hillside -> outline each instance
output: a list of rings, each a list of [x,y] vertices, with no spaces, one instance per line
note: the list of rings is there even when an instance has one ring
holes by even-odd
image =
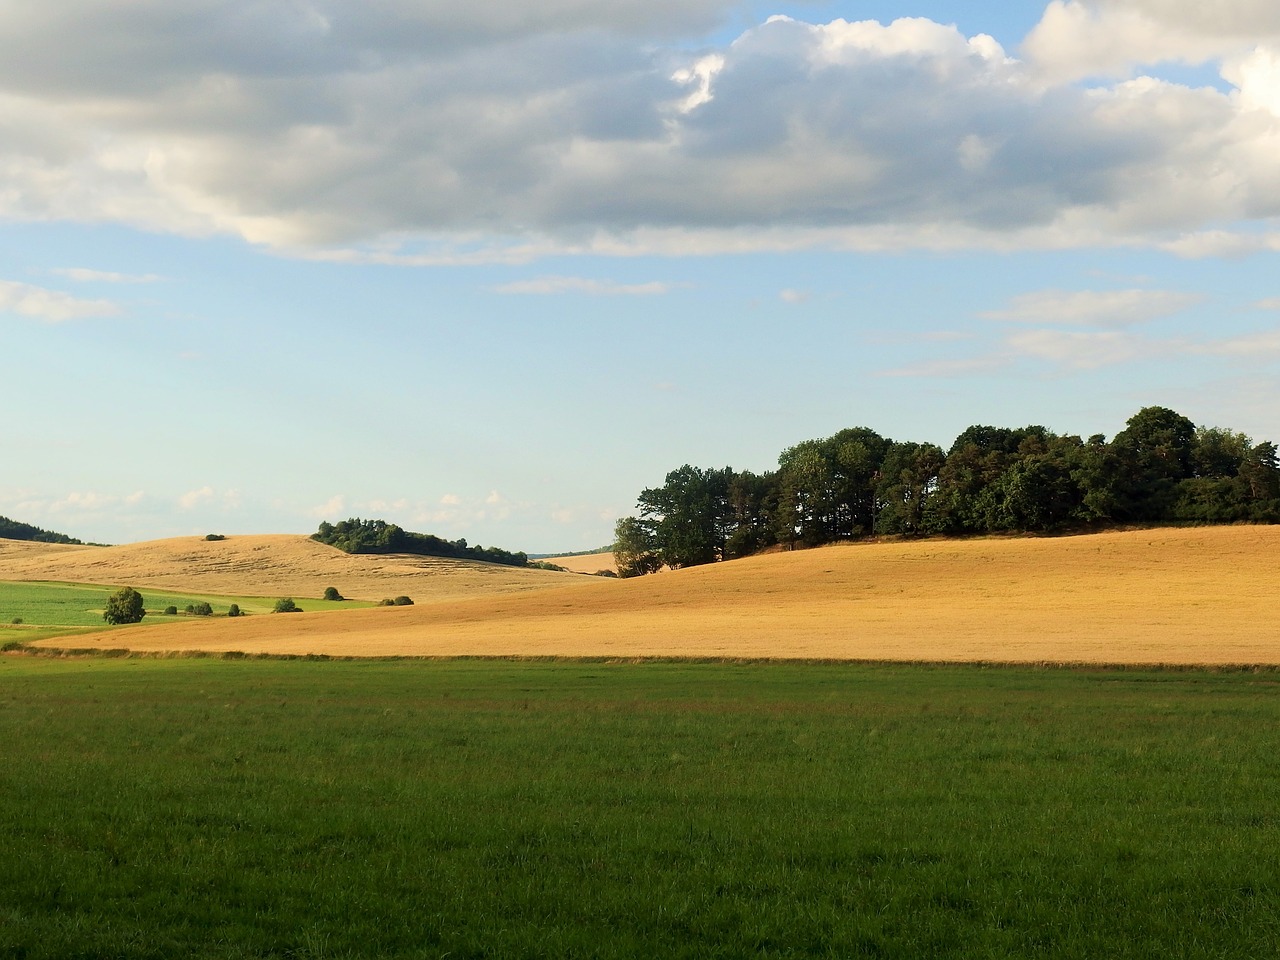
[[[579,579],[571,575],[467,561],[400,555],[349,555],[300,535],[248,535],[210,542],[201,537],[176,538],[110,547],[71,547],[0,540],[0,580],[48,580],[162,588],[229,595],[317,597],[330,585],[350,599],[376,600],[403,594],[419,602],[534,590]]]
[[[1112,533],[1055,539],[938,540],[842,546],[750,558],[627,581],[573,577],[569,585],[531,593],[314,616],[309,614],[135,629],[75,640],[76,644],[156,650],[196,649],[381,656],[391,655],[642,656],[1199,664],[1280,663],[1280,633],[1274,621],[1274,566],[1280,551],[1280,527],[1245,526]]]

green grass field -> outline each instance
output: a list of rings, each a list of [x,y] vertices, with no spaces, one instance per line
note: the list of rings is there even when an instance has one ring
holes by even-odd
[[[47,657],[0,655],[0,957],[99,957],[1272,957],[1280,940],[1280,690],[1276,674],[1092,671],[848,665],[438,661],[371,662]]]
[[[74,631],[60,628],[105,627],[102,614],[106,599],[119,587],[49,582],[0,582],[0,643],[7,639],[28,640],[35,638],[22,631],[5,631],[5,627],[13,627],[15,619],[22,620],[21,626],[29,629],[40,628],[42,638]],[[231,603],[237,603],[246,615],[269,614],[277,598],[249,597],[228,597],[189,593],[177,593],[142,589],[148,612],[143,624],[171,622],[184,616],[166,616],[162,611],[170,605],[183,612],[187,605],[202,601],[210,603],[216,615],[225,615]],[[306,611],[340,610],[374,605],[363,601],[325,601],[318,599],[294,597],[299,606]]]

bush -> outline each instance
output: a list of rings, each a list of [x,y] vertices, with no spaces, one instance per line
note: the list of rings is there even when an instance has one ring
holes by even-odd
[[[379,606],[389,607],[395,605],[395,601],[389,598],[385,598],[379,602]]]
[[[24,621],[22,617],[14,617],[10,622],[14,625],[21,625]]]
[[[327,601],[341,601],[345,599],[335,587],[330,586],[324,589],[323,599]]]
[[[170,605],[165,608],[163,612],[165,615],[172,616],[176,616],[178,612],[176,605]]]
[[[138,623],[143,619],[146,613],[144,606],[144,598],[137,591],[130,587],[125,587],[108,598],[106,604],[103,615],[104,620],[109,624],[114,625]]]
[[[229,607],[227,615],[229,617],[239,617],[243,615],[240,607],[236,603],[232,603]]]
[[[185,608],[185,613],[189,615],[194,615],[195,607],[193,603],[189,603]]]
[[[217,534],[209,534],[204,537],[205,541],[222,541],[226,539],[225,535]]]
[[[413,600],[407,596],[400,595],[396,597],[392,603],[396,606],[404,606],[413,605]]]
[[[213,612],[211,604],[202,601],[194,604],[192,610],[193,615],[198,616],[211,616]]]
[[[283,598],[276,601],[273,608],[273,612],[278,613],[302,612],[295,602],[292,598]]]

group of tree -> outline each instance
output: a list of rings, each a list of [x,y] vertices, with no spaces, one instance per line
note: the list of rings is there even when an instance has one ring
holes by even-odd
[[[1135,414],[1115,437],[1058,435],[1040,425],[1017,428],[971,426],[946,451],[931,443],[897,442],[864,427],[846,429],[828,438],[804,441],[781,452],[777,469],[762,473],[683,466],[668,473],[662,486],[643,490],[637,501],[638,515],[617,522],[615,552],[620,574],[629,576],[740,557],[771,546],[809,546],[881,535],[901,536],[1063,532],[1120,526],[1178,523],[1280,522],[1280,464],[1275,443],[1259,442],[1229,428],[1201,427],[1167,407],[1147,407]]]
[[[335,547],[351,554],[407,554],[480,561],[522,567],[531,565],[525,552],[512,552],[495,547],[472,546],[464,539],[451,541],[431,535],[406,531],[397,525],[381,520],[366,520],[358,518],[350,518],[335,524],[322,522],[317,533],[312,535],[312,539]]]
[[[64,544],[81,544],[81,541],[60,533],[45,530],[32,525],[12,520],[6,517],[0,516],[0,538],[13,540],[17,540]]]

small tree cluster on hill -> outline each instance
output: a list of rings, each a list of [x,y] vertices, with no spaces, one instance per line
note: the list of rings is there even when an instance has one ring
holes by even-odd
[[[312,535],[313,539],[353,554],[385,554],[398,553],[458,559],[466,559],[522,567],[529,566],[527,553],[506,551],[500,548],[469,545],[465,538],[450,541],[428,534],[410,532],[386,521],[351,518],[336,524],[322,522],[317,533]]]
[[[644,489],[637,500],[638,516],[624,517],[616,525],[615,559],[623,577],[743,556],[772,545],[814,545],[877,535],[963,535],[999,532],[1053,532],[1104,528],[1123,524],[1280,522],[1280,462],[1274,442],[1258,442],[1230,429],[1201,427],[1167,407],[1147,407],[1136,413],[1109,443],[1104,436],[1060,436],[1039,425],[1020,428],[973,426],[961,433],[946,452],[934,444],[892,441],[865,427],[846,429],[830,437],[802,442],[781,452],[776,470],[764,473],[683,466],[668,473],[662,486]]]

